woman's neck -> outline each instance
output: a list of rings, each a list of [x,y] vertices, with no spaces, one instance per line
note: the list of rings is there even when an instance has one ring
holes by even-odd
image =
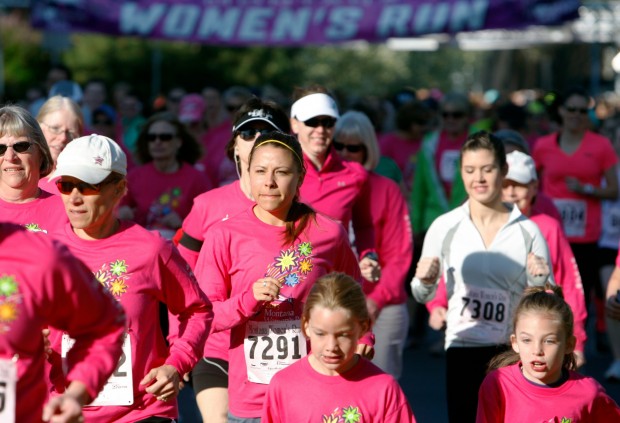
[[[161,173],[174,173],[178,171],[180,167],[179,162],[174,157],[169,159],[153,160],[154,167]]]
[[[245,171],[241,170],[240,181],[240,188],[244,195],[249,199],[253,201],[255,200],[252,196],[251,191],[251,185],[249,175],[247,171]]]
[[[286,218],[288,214],[288,210],[277,211],[271,212],[263,209],[257,205],[253,209],[255,216],[261,221],[269,225],[276,226],[286,226]]]
[[[586,131],[585,129],[577,129],[571,130],[564,127],[561,131],[561,141],[570,144],[579,144],[582,140]]]
[[[317,155],[309,154],[304,152],[304,153],[315,167],[316,167],[317,170],[321,170],[324,164],[327,159],[327,154]]]
[[[120,225],[120,221],[111,215],[110,218],[100,225],[91,228],[87,228],[83,229],[73,228],[74,232],[78,238],[86,240],[98,240],[107,238],[111,236],[117,232]]]
[[[500,219],[504,219],[506,213],[510,212],[499,197],[498,199],[489,204],[486,204],[470,200],[469,206],[470,208],[470,217],[476,222],[484,225],[492,223]]]
[[[10,187],[4,186],[0,189],[0,198],[4,201],[8,203],[27,203],[35,200],[40,196],[41,192],[37,185],[23,189],[15,189]]]

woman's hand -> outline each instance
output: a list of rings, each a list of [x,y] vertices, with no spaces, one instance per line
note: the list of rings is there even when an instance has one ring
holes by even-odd
[[[82,411],[82,406],[90,401],[86,387],[81,381],[72,381],[65,392],[61,395],[51,397],[45,405],[43,409],[42,420],[46,422],[55,423],[79,423],[84,422]]]
[[[179,387],[181,378],[175,367],[165,364],[161,366],[150,370],[140,383],[140,385],[148,385],[146,392],[153,395],[159,400],[164,402],[175,398],[178,394],[180,389]]]
[[[435,283],[439,277],[440,268],[439,257],[423,257],[417,262],[415,277],[421,280],[425,285],[430,285]]]
[[[430,314],[429,319],[429,326],[436,331],[440,331],[446,329],[447,312],[447,308],[439,306],[433,309]]]
[[[533,253],[529,253],[527,259],[527,270],[530,275],[537,278],[546,278],[550,275],[550,270],[547,262],[543,257],[537,256]]]
[[[606,302],[606,314],[610,319],[619,320],[620,320],[620,303],[618,300],[617,295],[614,295],[609,297]]]
[[[252,285],[252,289],[254,297],[257,301],[273,301],[278,297],[282,284],[279,280],[271,277],[265,277],[258,280]]]
[[[368,257],[364,257],[359,263],[361,274],[363,278],[370,282],[376,282],[380,280],[381,274],[381,267],[378,261],[375,260]]]

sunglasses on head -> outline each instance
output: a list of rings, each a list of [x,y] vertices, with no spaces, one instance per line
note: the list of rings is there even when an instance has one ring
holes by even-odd
[[[336,123],[337,119],[332,117],[325,117],[321,118],[317,117],[314,117],[303,122],[306,126],[315,128],[319,126],[329,129],[334,127]]]
[[[465,117],[465,113],[461,111],[456,111],[454,112],[442,112],[442,116],[445,118],[450,118],[459,119]]]
[[[165,142],[171,141],[174,137],[174,134],[170,133],[150,133],[148,134],[147,135],[147,140],[150,142],[154,142],[158,139]]]
[[[332,144],[337,151],[341,151],[345,149],[349,152],[352,153],[357,153],[363,151],[366,147],[362,144],[346,144],[338,142],[334,140]]]
[[[32,142],[26,141],[21,141],[12,145],[0,144],[0,156],[3,156],[6,152],[9,146],[10,147],[16,152],[19,153],[24,153],[28,151],[33,144]]]
[[[587,114],[589,109],[587,108],[581,108],[570,106],[566,106],[565,108],[567,112],[573,113],[577,112],[584,115]]]
[[[67,195],[71,194],[75,188],[83,195],[96,195],[100,193],[102,189],[105,185],[118,182],[118,179],[113,178],[111,179],[107,179],[97,184],[92,184],[80,181],[80,182],[63,181],[62,179],[56,181],[56,186],[60,193]]]
[[[243,140],[248,141],[253,141],[257,135],[264,132],[268,132],[268,130],[266,129],[262,129],[250,128],[248,129],[238,130],[237,132],[238,134]]]

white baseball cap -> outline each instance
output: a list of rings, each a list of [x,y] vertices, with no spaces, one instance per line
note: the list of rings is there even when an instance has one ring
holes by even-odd
[[[92,134],[72,140],[59,155],[57,161],[57,166],[52,178],[63,176],[71,176],[91,184],[97,184],[103,181],[112,172],[116,172],[123,175],[127,175],[127,159],[125,154],[119,145],[111,139],[97,134]]]
[[[327,94],[321,93],[315,93],[302,97],[293,104],[291,108],[291,117],[293,117],[300,121],[305,121],[317,116],[330,116],[337,119],[340,115],[335,100]]]
[[[508,173],[505,178],[522,184],[529,184],[532,180],[537,180],[537,176],[535,164],[531,156],[528,155],[519,151],[514,151],[506,155],[506,158],[508,166]]]

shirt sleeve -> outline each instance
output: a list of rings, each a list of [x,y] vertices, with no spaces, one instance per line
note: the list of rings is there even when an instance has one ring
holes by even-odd
[[[372,199],[368,181],[368,175],[365,173],[365,177],[360,187],[359,194],[353,206],[352,221],[356,239],[355,243],[358,251],[370,250],[375,249],[375,238],[373,222],[370,210],[370,206]]]
[[[178,333],[171,343],[166,364],[174,366],[181,375],[190,371],[203,354],[204,346],[213,318],[212,306],[209,300],[201,290],[189,266],[183,259],[175,248],[165,242],[159,258],[159,269],[162,285],[162,300],[167,306],[170,313],[175,317]]]
[[[442,217],[440,216],[430,226],[425,237],[422,251],[421,258],[434,257],[438,257],[440,260],[440,276],[442,273],[442,253],[441,249],[445,235],[445,227],[446,223],[441,223]],[[418,302],[425,303],[434,298],[437,287],[437,283],[429,285],[423,284],[421,280],[415,277],[414,277],[411,283],[412,294]]]
[[[232,328],[245,322],[260,309],[262,303],[255,299],[251,290],[245,290],[231,297],[232,287],[229,271],[231,266],[231,251],[230,237],[221,230],[210,229],[200,252],[196,267],[196,273],[200,286],[212,303],[214,312],[213,327],[212,331],[217,332]]]
[[[46,319],[53,328],[66,333],[76,341],[67,354],[67,365],[66,382],[79,381],[84,383],[91,398],[94,399],[116,367],[122,351],[123,336],[125,329],[125,314],[118,302],[97,282],[88,268],[70,254],[66,247],[57,246],[56,254],[45,266],[52,270],[44,273],[43,289],[40,306],[45,312]]]
[[[550,272],[547,277],[542,277],[530,274],[527,270],[527,264],[526,266],[526,270],[528,285],[533,286],[543,286],[548,281],[553,284],[555,284],[555,278],[553,272],[553,265],[551,260],[547,243],[536,224],[528,220],[528,229],[532,238],[532,247],[531,252],[537,256],[542,257],[547,262]]]
[[[497,380],[497,372],[495,371],[488,374],[485,378],[479,390],[478,399],[478,403],[476,423],[494,423],[504,421],[504,413],[503,394],[502,389]]]
[[[447,309],[448,307],[447,291],[444,276],[440,276],[436,292],[434,298],[426,303],[426,307],[430,314],[433,310],[438,307],[442,307]]]

